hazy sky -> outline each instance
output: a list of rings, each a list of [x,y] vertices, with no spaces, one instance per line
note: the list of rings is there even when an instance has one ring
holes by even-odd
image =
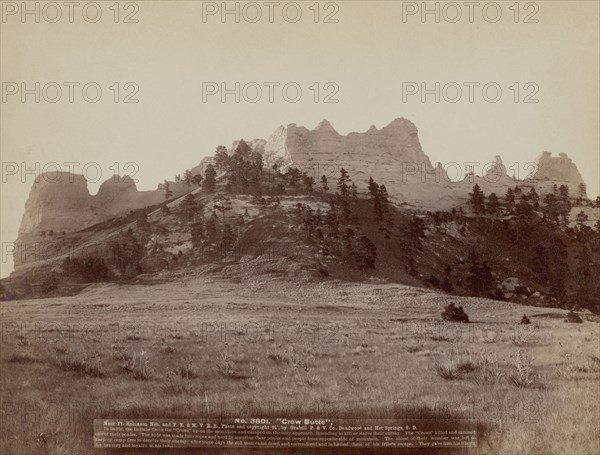
[[[274,6],[271,24],[266,3],[228,2],[229,9],[239,8],[239,23],[234,14],[220,16],[221,2],[144,1],[120,5],[117,24],[112,1],[100,3],[102,16],[93,24],[98,11],[81,1],[70,18],[68,7],[58,2],[60,9],[40,3],[39,24],[34,13],[21,17],[21,2],[4,2],[0,36],[2,94],[0,143],[3,163],[1,240],[14,241],[34,175],[12,175],[12,162],[42,169],[49,163],[79,162],[78,173],[87,162],[90,179],[99,166],[103,178],[89,186],[93,195],[102,181],[130,162],[136,162],[138,189],[154,189],[158,183],[195,165],[220,144],[229,146],[234,139],[266,138],[281,124],[295,123],[312,129],[326,117],[341,134],[384,126],[399,116],[415,122],[423,148],[433,162],[486,162],[500,154],[508,167],[533,161],[542,151],[565,152],[576,162],[593,198],[599,193],[599,9],[597,1],[561,1],[521,2],[517,18],[514,2],[499,2],[500,9],[481,1],[471,13],[465,3],[428,2],[429,9],[440,8],[439,23],[433,13],[421,18],[421,2],[365,1],[313,2],[280,2]],[[235,88],[235,82],[246,88],[237,104],[232,93],[222,102],[219,94],[203,98],[203,82]],[[434,94],[403,97],[408,82],[434,89],[436,81],[446,88],[437,104]],[[39,81],[40,103],[35,103],[35,92],[21,100],[21,88],[34,89]],[[3,277],[13,268],[10,260],[1,264]],[[297,86],[303,89],[298,102],[291,102]],[[98,102],[92,103],[97,85],[103,90]],[[264,90],[255,104],[248,101],[257,97],[256,84]],[[475,83],[472,103],[466,83]],[[275,83],[273,103],[266,83]],[[66,83],[74,83],[72,104]],[[497,86],[503,91],[498,101],[493,104]],[[281,87],[288,83],[287,102]],[[139,103],[123,103],[127,95]],[[462,96],[457,98],[456,85],[462,87]],[[338,103],[323,103],[327,95]],[[91,82],[84,95],[81,87]],[[485,96],[481,88],[490,83]],[[27,3],[33,11],[37,2]]]

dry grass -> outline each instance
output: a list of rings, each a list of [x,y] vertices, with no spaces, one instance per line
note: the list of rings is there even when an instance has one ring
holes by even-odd
[[[565,324],[561,318],[540,318],[535,315],[555,311],[542,308],[526,308],[527,313],[538,325],[536,342],[515,345],[508,334],[493,341],[480,336],[479,328],[506,329],[523,314],[523,308],[510,303],[452,298],[468,311],[472,325],[452,341],[400,330],[403,316],[424,324],[437,323],[446,297],[428,291],[383,284],[329,284],[308,286],[296,283],[266,281],[252,285],[203,277],[183,283],[163,284],[154,287],[99,285],[76,297],[25,302],[5,302],[0,308],[3,320],[34,321],[51,324],[67,319],[73,324],[93,324],[107,329],[89,338],[82,329],[64,343],[49,343],[29,337],[8,336],[0,354],[2,373],[2,399],[5,412],[0,454],[94,454],[89,424],[93,418],[186,418],[234,416],[349,416],[403,418],[409,416],[434,417],[449,403],[488,429],[480,437],[480,452],[502,455],[527,454],[577,454],[600,453],[597,425],[600,409],[596,397],[600,378],[599,323],[586,320],[581,324]],[[135,327],[140,336],[115,338],[109,329],[116,323]],[[72,410],[69,419],[56,419],[56,402]],[[32,416],[25,411],[40,408],[40,420],[23,425]],[[91,304],[113,302],[99,309]],[[371,295],[380,295],[374,304]]]
[[[58,357],[56,360],[58,367],[64,371],[71,372],[84,376],[88,376],[98,378],[104,377],[106,374],[101,364],[101,360],[99,356],[89,355],[83,352],[73,353],[67,356]]]

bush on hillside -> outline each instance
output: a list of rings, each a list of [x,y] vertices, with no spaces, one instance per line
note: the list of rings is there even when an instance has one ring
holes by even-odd
[[[581,323],[583,322],[581,318],[577,313],[572,310],[567,314],[565,321],[565,322],[572,323]]]
[[[441,314],[443,319],[449,321],[469,323],[469,318],[461,306],[457,307],[454,303],[450,303],[444,310]]]

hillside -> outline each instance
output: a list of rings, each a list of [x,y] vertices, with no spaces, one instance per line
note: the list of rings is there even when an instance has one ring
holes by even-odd
[[[436,288],[455,295],[474,295],[535,305],[600,309],[598,284],[581,276],[592,277],[600,273],[600,238],[597,229],[589,226],[600,209],[588,199],[571,197],[565,184],[542,199],[533,189],[516,187],[496,199],[482,192],[482,201],[464,204],[447,211],[425,211],[394,202],[387,192],[387,182],[371,182],[366,190],[359,190],[352,175],[343,170],[335,179],[317,183],[310,175],[292,166],[284,169],[266,167],[259,153],[241,140],[234,151],[215,156],[215,164],[222,169],[219,177],[210,165],[201,181],[187,184],[189,194],[113,218],[75,232],[56,234],[40,242],[37,237],[25,238],[22,265],[2,285],[2,299],[42,297],[76,293],[93,281],[112,281],[126,283],[174,279],[193,270],[245,279],[261,274],[308,279],[317,282],[332,279],[356,281],[372,280]],[[568,219],[582,210],[585,218]]]

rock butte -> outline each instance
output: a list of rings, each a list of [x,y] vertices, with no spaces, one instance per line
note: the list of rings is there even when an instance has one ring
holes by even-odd
[[[451,182],[440,164],[433,165],[421,147],[416,126],[408,119],[398,118],[379,130],[373,125],[364,133],[351,133],[345,136],[339,134],[326,119],[312,130],[293,124],[278,127],[268,140],[258,139],[248,142],[254,149],[262,153],[267,167],[277,162],[282,168],[296,166],[318,180],[324,174],[333,182],[339,175],[339,170],[344,167],[359,187],[364,190],[371,175],[379,184],[384,183],[390,195],[395,202],[427,210],[448,209],[465,203],[473,185],[478,183],[487,195],[492,191],[501,196],[510,187],[517,185],[536,187],[541,194],[550,191],[553,185],[567,184],[573,193],[583,180],[576,166],[564,152],[555,157],[546,151],[538,158],[536,170],[532,177],[517,181],[508,175],[499,155],[489,162],[484,177],[471,175],[458,182]],[[96,195],[90,196],[84,176],[67,173],[41,175],[31,189],[19,231],[19,237],[44,231],[76,231],[128,211],[159,203],[165,199],[160,188],[153,191],[138,191],[134,182],[128,177],[113,177],[103,183]],[[175,197],[189,190],[185,185],[171,183]],[[208,157],[191,170],[195,174],[203,171],[212,158]]]

